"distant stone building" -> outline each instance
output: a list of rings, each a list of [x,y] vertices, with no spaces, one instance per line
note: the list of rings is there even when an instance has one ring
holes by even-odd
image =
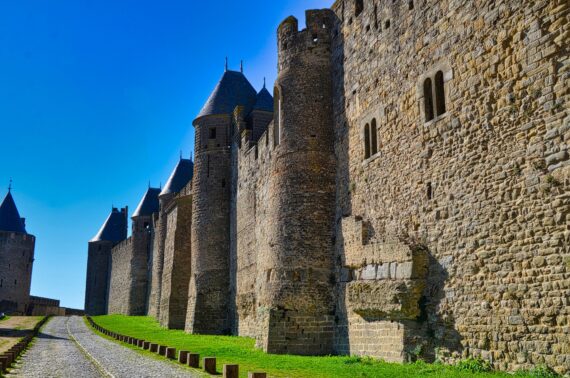
[[[569,304],[570,290],[570,115],[567,1],[407,1],[337,0],[331,9],[306,11],[306,29],[299,30],[296,18],[288,17],[278,28],[278,76],[272,95],[264,88],[257,93],[242,72],[226,71],[196,119],[193,176],[177,193],[161,199],[149,225],[152,242],[147,263],[148,312],[164,325],[197,333],[255,336],[258,346],[271,353],[368,355],[391,361],[437,358],[449,362],[469,356],[487,358],[498,369],[513,370],[543,363],[563,373],[570,372]]]
[[[26,230],[25,219],[21,218],[10,190],[0,205],[0,312],[25,315],[30,299],[30,290],[35,247],[35,236],[28,234]]]

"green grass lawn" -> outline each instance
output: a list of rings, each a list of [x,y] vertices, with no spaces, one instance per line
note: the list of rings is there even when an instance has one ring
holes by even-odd
[[[180,350],[186,350],[200,354],[201,359],[206,356],[212,356],[217,358],[218,372],[222,369],[223,363],[240,364],[240,377],[247,377],[247,371],[266,371],[270,377],[340,377],[352,378],[361,377],[504,377],[513,376],[503,373],[470,373],[451,366],[424,363],[402,364],[388,363],[367,358],[342,356],[312,357],[268,354],[254,347],[254,340],[250,338],[230,336],[191,335],[179,330],[169,330],[161,327],[157,321],[150,317],[132,317],[117,315],[92,317],[95,322],[106,329],[129,336],[176,348]],[[531,377],[535,375],[517,374],[517,377]]]

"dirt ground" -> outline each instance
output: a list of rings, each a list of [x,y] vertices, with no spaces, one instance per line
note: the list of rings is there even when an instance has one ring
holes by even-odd
[[[4,320],[0,320],[0,353],[4,352],[17,343],[20,339],[24,337],[32,331],[34,327],[42,318],[41,316],[14,316]]]

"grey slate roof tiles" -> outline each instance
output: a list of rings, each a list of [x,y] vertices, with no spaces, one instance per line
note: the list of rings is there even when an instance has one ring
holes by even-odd
[[[246,78],[243,73],[236,71],[231,71],[227,70],[223,75],[200,112],[196,119],[206,116],[211,115],[231,114],[237,105],[244,106],[246,115],[250,112],[255,104],[257,99],[257,92]]]
[[[10,191],[9,190],[7,194],[0,207],[0,231],[4,231],[20,233],[27,233],[25,228],[25,224],[24,219],[20,217],[19,213],[16,206]]]
[[[163,195],[177,193],[181,191],[193,177],[193,161],[189,159],[180,159],[180,160],[169,178],[165,186],[160,193],[161,197]]]
[[[91,242],[104,241],[119,242],[127,238],[127,228],[128,226],[127,221],[126,209],[122,210],[125,212],[120,211],[114,207],[109,216],[106,220],[101,228],[94,238],[89,241]]]

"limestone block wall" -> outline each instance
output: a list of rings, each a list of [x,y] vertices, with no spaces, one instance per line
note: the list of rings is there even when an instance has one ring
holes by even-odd
[[[130,293],[132,288],[131,271],[131,262],[133,254],[133,250],[134,246],[132,236],[118,244],[112,249],[111,256],[111,264],[107,314],[120,314],[129,315],[130,309]]]
[[[206,333],[211,334],[230,333],[231,329],[229,302],[230,294],[230,273],[229,269],[230,251],[230,161],[229,140],[228,136],[231,123],[230,116],[207,116],[195,121],[196,137],[194,175],[192,182],[193,197],[192,202],[191,262],[192,270],[189,287],[188,311],[186,323],[186,331],[194,333]],[[212,127],[216,129],[216,139],[209,139],[209,131]]]
[[[85,302],[85,312],[90,315],[102,315],[107,313],[108,305],[108,296],[110,280],[111,257],[111,253],[114,243],[109,241],[99,241],[95,242],[89,242],[88,247],[88,255]]]
[[[35,238],[33,235],[0,231],[0,311],[8,313],[19,314],[25,314],[26,308],[29,300],[33,261],[34,261]]]
[[[153,234],[152,247],[149,265],[151,273],[149,284],[148,315],[159,319],[162,288],[164,259],[164,245],[166,237],[167,227],[167,219],[165,209],[172,199],[172,194],[159,196],[160,210],[153,218]]]
[[[165,212],[167,219],[167,229],[164,247],[164,267],[162,277],[161,307],[159,320],[162,326],[174,329],[184,329],[187,312],[189,283],[191,271],[191,247],[192,201],[191,195],[183,195],[174,199],[173,203]]]
[[[436,354],[448,362],[463,356],[482,356],[501,369],[516,369],[544,363],[563,373],[570,370],[568,297],[570,293],[569,238],[569,156],[570,124],[568,86],[568,3],[563,1],[438,1],[374,2],[365,0],[363,12],[358,13],[353,1],[345,0],[333,5],[339,24],[333,44],[335,150],[338,161],[336,199],[337,322],[335,344],[338,353],[369,354],[386,359],[406,359],[413,347],[432,359]],[[368,319],[355,313],[341,277],[353,257],[344,244],[343,217],[354,216],[367,220],[369,232],[379,241],[389,237],[425,246],[429,256],[428,279],[421,299],[421,314],[414,320]],[[435,90],[423,92],[428,77],[433,85],[441,79],[446,109],[438,109]],[[372,135],[365,133],[366,125],[375,125],[377,152],[367,154],[366,142],[370,146]],[[392,355],[397,345],[403,340],[402,356]]]

